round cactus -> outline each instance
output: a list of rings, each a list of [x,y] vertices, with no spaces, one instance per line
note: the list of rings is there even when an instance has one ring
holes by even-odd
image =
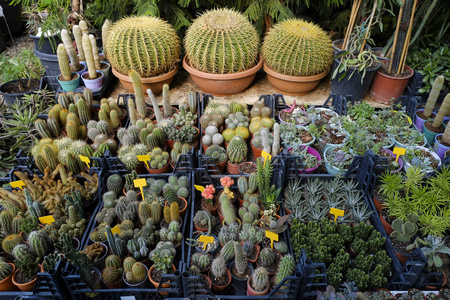
[[[258,267],[254,272],[252,278],[251,285],[254,290],[258,292],[261,292],[266,289],[266,288],[269,283],[268,271],[263,267]]]
[[[247,151],[248,151],[246,143],[244,139],[240,136],[236,135],[231,140],[227,147],[227,152],[229,159],[231,163],[240,163],[245,161],[247,157]]]
[[[263,266],[268,267],[272,265],[275,261],[276,259],[276,255],[274,251],[272,249],[268,248],[265,248],[261,250],[259,257],[260,257],[261,263]]]
[[[24,241],[20,236],[16,234],[13,234],[6,237],[5,238],[2,243],[2,246],[3,250],[9,254],[12,254],[14,247],[25,242]]]
[[[106,266],[103,270],[101,275],[105,283],[114,283],[118,281],[120,277],[121,274],[118,268],[116,267],[114,267]]]
[[[118,174],[112,174],[114,175],[110,175],[107,179],[107,187],[108,191],[113,191],[117,194],[121,194],[122,193],[123,185],[124,184],[123,181],[122,177]]]
[[[229,9],[214,9],[206,12],[196,19],[187,31],[184,43],[187,57],[192,67],[204,72],[222,74],[233,73],[250,69],[254,66],[257,58],[260,41],[257,31],[243,14]]]
[[[329,67],[332,60],[332,51],[331,40],[325,31],[318,26],[308,22],[298,19],[289,19],[277,24],[269,31],[264,40],[261,52],[267,66],[271,69],[277,72],[285,75],[298,76],[309,76],[316,75],[323,72]]]
[[[144,16],[135,16],[122,19],[112,25],[108,32],[105,48],[110,63],[118,72],[128,75],[129,70],[135,70],[142,77],[148,77],[157,76],[171,70],[179,59],[181,48],[180,41],[176,32],[172,25],[156,17]]]

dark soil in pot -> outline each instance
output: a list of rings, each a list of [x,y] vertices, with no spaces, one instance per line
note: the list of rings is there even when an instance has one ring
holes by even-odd
[[[152,279],[156,282],[161,282],[161,279],[164,274],[162,274],[162,272],[153,268],[151,274]]]
[[[389,63],[388,61],[386,62],[382,62],[381,65],[380,69],[378,71],[383,74],[394,77],[400,77],[398,78],[410,76],[408,75],[412,74],[405,68],[405,70],[401,73],[397,75],[397,73],[393,71],[392,70],[390,74],[388,71],[389,71]]]
[[[96,76],[95,78],[91,78],[89,77],[89,73],[87,72],[83,74],[82,77],[83,78],[88,80],[92,80],[102,77],[103,74],[98,72],[97,71]]]
[[[76,79],[79,75],[76,73],[72,73],[72,76],[70,80],[69,81]],[[58,78],[60,81],[64,81],[62,76],[61,74]]]
[[[23,83],[24,90],[21,90],[21,88],[18,82],[19,81],[6,83],[2,86],[2,92],[9,94],[17,94],[35,90],[35,89],[39,88],[39,80],[35,79],[31,79],[28,87],[28,79],[21,79],[22,85]]]
[[[332,144],[341,144],[345,141],[346,137],[346,135],[337,136],[334,132],[331,132],[329,137],[325,139],[326,142]]]
[[[406,247],[412,243],[410,242],[403,242],[399,241],[395,238],[391,238],[391,242],[394,248],[399,252],[401,252],[407,254],[412,254],[413,252],[413,250],[408,251],[407,252]]]
[[[216,277],[211,274],[212,277],[210,278],[213,284],[215,284],[217,286],[224,286],[228,284],[229,280],[228,276],[222,277]],[[228,274],[227,272],[226,274]]]
[[[417,113],[416,113],[419,118],[424,119],[433,119],[437,116],[436,115],[433,111],[431,114],[429,118],[427,118],[424,116],[424,112],[422,111],[417,111]]]
[[[388,214],[388,213],[387,209],[382,209],[381,212],[381,214],[383,218],[387,223],[391,224],[394,219],[395,218],[391,218]]]
[[[430,131],[436,133],[443,133],[445,130],[445,128],[443,124],[441,123],[439,127],[436,127],[438,128],[432,126],[433,121],[426,121],[424,124],[425,127]]]
[[[17,280],[15,281],[22,284],[27,283],[31,281],[36,278],[36,274],[35,276],[31,278],[27,277],[20,271],[17,274],[15,280]]]
[[[249,174],[255,172],[256,172],[257,167],[254,163],[248,162],[240,165],[239,170],[243,173]]]
[[[300,133],[300,137],[301,141],[305,144],[311,142],[313,139],[312,135],[306,130],[301,130]]]
[[[442,134],[441,136],[437,136],[437,138],[436,138],[439,143],[445,146],[450,147],[450,144],[449,143],[445,143],[442,139]]]
[[[246,272],[245,270],[244,274],[240,274],[238,273],[235,265],[233,265],[230,270],[233,276],[239,279],[246,280],[244,279],[248,280],[251,277],[252,273],[251,269],[247,267]]]

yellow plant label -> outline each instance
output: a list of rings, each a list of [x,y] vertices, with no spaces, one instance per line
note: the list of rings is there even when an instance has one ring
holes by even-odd
[[[50,224],[54,222],[55,222],[55,220],[53,216],[52,215],[48,215],[48,216],[39,217],[39,222],[40,220],[41,224]]]
[[[21,188],[19,189],[23,190],[23,186],[25,186],[25,184],[23,180],[17,180],[19,181],[10,182],[10,185],[14,188]]]
[[[122,233],[121,232],[120,227],[119,229],[119,225],[114,226],[116,227],[111,228],[111,231],[113,235],[117,233],[118,234]]]
[[[140,189],[143,201],[145,200],[143,191],[143,187],[146,186],[147,186],[147,182],[146,182],[145,178],[138,178],[140,179],[135,179],[134,182],[134,186]]]
[[[264,165],[268,159],[270,161],[272,158],[272,156],[268,153],[264,151],[263,152],[262,150],[261,155],[264,159]]]
[[[214,237],[212,236],[208,236],[202,235],[199,237],[199,241],[204,243],[203,246],[203,250],[206,250],[207,245],[214,242]]]
[[[396,154],[396,161],[397,163],[398,159],[400,156],[405,154],[406,152],[406,148],[394,147],[393,153]]]
[[[194,185],[195,189],[201,192],[203,192],[205,189],[205,187],[198,185]]]
[[[279,235],[273,232],[269,231],[265,231],[265,237],[269,238],[271,242],[271,247],[273,250],[273,243],[274,241],[278,241],[279,239]]]
[[[144,162],[147,168],[150,168],[148,163],[150,160],[150,156],[148,155],[138,155],[137,157],[139,161],[140,161]]]
[[[331,214],[335,216],[334,221],[335,222],[337,221],[337,217],[341,216],[342,218],[344,215],[344,210],[334,208],[330,208],[330,214]]]
[[[86,163],[88,169],[90,169],[90,159],[88,157],[81,155],[79,155],[80,160],[85,163]]]

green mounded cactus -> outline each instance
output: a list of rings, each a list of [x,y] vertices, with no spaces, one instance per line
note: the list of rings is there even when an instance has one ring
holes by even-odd
[[[177,244],[181,241],[182,237],[181,229],[180,224],[178,221],[173,221],[169,224],[169,228],[161,228],[160,232],[159,232],[161,240],[162,241],[169,241],[176,245]]]
[[[277,272],[275,282],[277,285],[286,277],[293,275],[295,267],[295,264],[293,256],[289,255],[283,256],[279,263]]]
[[[171,206],[165,206],[163,210],[164,220],[165,220],[167,224],[169,224],[173,221],[179,221],[180,216],[179,215],[179,206],[177,202],[174,202],[169,205]]]
[[[267,34],[262,45],[261,52],[267,66],[271,69],[281,74],[293,76],[310,76],[319,74],[328,69],[332,60],[332,51],[331,40],[326,32],[316,25],[299,19],[289,19],[275,25]]]
[[[230,241],[238,241],[239,237],[239,227],[240,227],[238,223],[233,223],[228,225],[222,226],[218,235],[219,242],[224,245],[228,243]]]
[[[411,214],[407,216],[408,221],[404,222],[400,219],[396,219],[391,223],[393,231],[391,234],[391,237],[396,239],[401,242],[408,243],[410,242],[412,237],[417,233],[418,229],[417,222],[419,218],[417,214]]]
[[[247,70],[253,67],[257,59],[260,41],[257,31],[244,15],[230,9],[215,9],[204,13],[194,21],[187,31],[184,43],[186,52],[187,58],[192,67],[204,72],[222,74],[233,73]]]
[[[267,269],[263,267],[258,267],[254,272],[252,276],[251,286],[254,290],[258,292],[263,292],[261,291],[265,290],[269,283],[269,278]]]
[[[238,189],[241,194],[242,195],[246,194],[248,190],[248,181],[246,177],[242,176],[241,175],[238,179],[237,183]]]
[[[10,235],[14,233],[13,230],[12,226],[13,216],[8,210],[3,210],[0,214],[0,222],[1,228],[2,228],[5,235]]]
[[[248,191],[249,193],[253,193],[256,192],[257,188],[257,174],[255,173],[251,173],[248,179]]]
[[[24,218],[20,215],[17,215],[13,218],[12,223],[12,230],[11,234],[20,234],[21,230],[21,227],[23,223]]]
[[[110,27],[106,40],[106,44],[103,45],[112,66],[119,72],[126,75],[131,70],[137,71],[141,77],[148,77],[157,76],[171,70],[179,59],[181,48],[179,38],[172,25],[156,17],[144,16],[135,16],[121,19]],[[159,47],[154,47],[154,45],[159,45]]]
[[[244,223],[242,226],[241,232],[239,234],[239,239],[242,241],[250,241],[255,244],[259,244],[263,241],[264,237],[264,235],[263,231],[248,223]]]
[[[0,281],[4,280],[6,278],[11,274],[13,269],[12,268],[7,262],[5,262],[3,258],[0,258]]]
[[[58,62],[61,74],[61,77],[59,77],[60,80],[65,81],[70,81],[72,78],[72,73],[70,68],[69,59],[65,48],[63,44],[59,44],[57,48],[57,54]]]
[[[24,242],[23,238],[21,237],[17,234],[13,234],[5,237],[2,242],[2,247],[5,252],[12,255],[14,247],[20,244],[23,244]]]
[[[210,255],[206,253],[202,252],[197,252],[193,254],[191,258],[191,264],[195,265],[201,269],[202,270],[203,270],[209,267],[211,263],[212,260]]]
[[[211,158],[212,159],[214,163],[220,163],[226,161],[228,157],[226,152],[224,148],[220,146],[215,145],[211,145],[213,146],[208,147],[205,152],[204,155]]]
[[[112,174],[114,175],[110,175],[107,179],[107,187],[108,191],[113,191],[117,196],[117,194],[121,194],[124,186],[123,179],[119,174]]]
[[[248,151],[246,142],[245,141],[241,136],[235,135],[230,141],[227,148],[227,154],[230,162],[233,163],[241,163],[245,161],[247,157],[247,151]]]
[[[274,249],[278,251],[279,252],[284,255],[285,254],[288,252],[288,247],[286,243],[287,242],[281,241],[277,242],[274,242]]]
[[[222,248],[220,254],[220,255],[224,260],[226,264],[228,262],[235,256],[234,241],[228,241]]]
[[[261,261],[262,266],[267,267],[269,267],[275,262],[276,258],[276,254],[272,249],[268,248],[263,248],[260,253],[259,257]]]
[[[134,284],[139,283],[145,280],[147,276],[147,269],[145,265],[139,262],[135,262],[132,266],[131,271],[127,272],[126,273],[126,277],[127,282]]]
[[[120,279],[121,273],[117,267],[106,266],[103,270],[101,274],[102,277],[104,282],[107,283],[114,283],[118,281]]]

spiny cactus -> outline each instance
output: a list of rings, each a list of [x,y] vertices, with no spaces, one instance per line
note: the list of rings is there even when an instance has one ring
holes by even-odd
[[[0,258],[0,281],[4,280],[6,278],[10,275],[11,275],[13,269],[12,268],[7,262],[5,262],[3,258]]]
[[[246,257],[248,258],[252,258],[254,256],[255,250],[255,244],[253,242],[249,241],[245,241],[243,244],[243,249]]]
[[[23,244],[24,242],[23,238],[21,237],[17,234],[14,234],[6,236],[2,242],[2,247],[5,252],[12,255],[14,247],[20,244]]]
[[[272,249],[268,248],[263,248],[260,253],[259,257],[261,261],[262,266],[266,267],[270,267],[275,261],[276,259],[276,255],[274,251]]]
[[[107,179],[107,187],[108,191],[114,191],[115,193],[120,195],[122,192],[124,186],[123,179],[119,174],[112,174],[114,175],[110,175]]]
[[[73,32],[75,40],[77,45],[79,60],[81,61],[85,61],[85,57],[82,42],[82,35],[83,37],[82,31],[79,25],[74,25],[73,28]]]
[[[234,207],[231,202],[227,195],[223,194],[220,197],[220,201],[222,213],[224,217],[225,222],[230,225],[231,224],[236,223],[236,216],[235,212]]]
[[[65,48],[63,44],[59,44],[57,50],[57,56],[61,75],[60,79],[64,81],[70,81],[72,78],[72,73],[70,68],[69,59]]]
[[[219,256],[215,258],[212,262],[211,267],[211,271],[212,275],[218,278],[224,278],[227,273],[227,269],[225,264],[225,260],[219,254]]]
[[[191,258],[191,264],[198,266],[201,270],[203,270],[207,268],[211,263],[211,257],[209,254],[201,252],[197,252],[193,254]]]
[[[252,278],[251,285],[254,290],[258,292],[263,292],[261,291],[265,290],[269,283],[269,281],[268,272],[266,268],[262,267],[258,267],[254,272],[252,276]]]
[[[250,69],[254,66],[257,58],[259,45],[260,42],[257,31],[244,15],[230,9],[215,9],[204,13],[194,21],[187,31],[184,43],[187,57],[191,66],[203,72],[220,74],[233,73]]]
[[[303,20],[297,19],[289,19],[275,25],[267,34],[264,40],[261,52],[266,64],[273,70],[286,75],[297,76],[310,76],[319,74],[326,70],[329,66],[332,60],[332,53],[331,40],[325,31],[318,26]]]
[[[102,277],[105,283],[114,283],[118,281],[120,279],[121,273],[117,267],[106,266],[103,270],[101,274]]]
[[[138,116],[141,120],[145,118],[147,113],[147,109],[146,104],[144,98],[144,92],[142,86],[141,78],[139,74],[139,73],[134,70],[130,70],[129,73],[130,78],[131,78],[134,90],[135,98],[135,102],[137,110]]]
[[[30,247],[35,254],[35,255],[41,259],[44,257],[48,250],[47,238],[43,231],[34,231],[29,234],[28,239],[28,240]]]
[[[124,18],[114,23],[108,31],[106,40],[106,44],[103,45],[112,66],[119,72],[126,75],[131,70],[137,71],[141,77],[148,77],[157,76],[171,70],[179,59],[181,48],[178,36],[172,25],[156,17],[144,16],[133,16]],[[154,45],[161,45],[155,48]]]
[[[17,234],[21,232],[13,232],[12,224],[13,218],[13,216],[10,211],[6,210],[3,210],[0,214],[0,222],[1,228],[2,228],[5,235],[9,235],[14,233]]]
[[[241,136],[237,135],[233,137],[228,145],[227,150],[227,154],[230,162],[233,163],[241,163],[245,161],[247,157],[247,146],[245,141]]]
[[[111,21],[108,19],[106,19],[103,24],[102,27],[102,45],[106,45],[106,42],[107,36],[112,25]],[[106,50],[105,48],[103,52],[104,56],[104,60],[107,60],[107,55]]]
[[[105,266],[107,267],[111,267],[120,268],[122,265],[121,258],[117,255],[112,254],[108,256],[107,256],[105,260]]]
[[[293,256],[289,255],[283,256],[279,263],[277,272],[275,282],[277,285],[286,277],[293,275],[295,267],[295,264]]]
[[[243,247],[239,242],[234,242],[235,256],[235,265],[236,269],[239,274],[244,274],[247,268],[247,262]]]
[[[147,267],[143,264],[139,262],[137,262],[132,265],[131,271],[127,272],[126,273],[126,277],[125,277],[128,282],[134,284],[139,283],[145,280],[147,276]]]

